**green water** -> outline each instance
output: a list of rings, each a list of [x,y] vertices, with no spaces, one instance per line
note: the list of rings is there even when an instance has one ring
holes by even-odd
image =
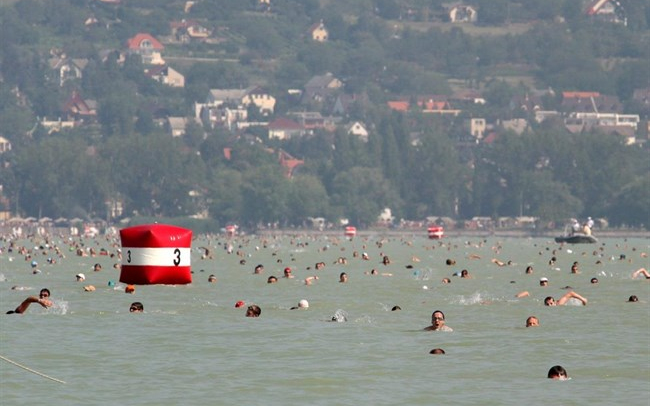
[[[79,257],[69,250],[65,238],[54,238],[51,243],[64,248],[65,256],[52,265],[46,259],[56,255],[46,247],[34,250],[42,241],[16,241],[32,250],[32,259],[7,250],[8,241],[0,242],[0,307],[5,312],[42,287],[50,287],[55,306],[47,310],[33,304],[25,315],[0,315],[0,355],[67,384],[58,383],[0,360],[0,403],[4,406],[45,402],[49,405],[296,405],[407,405],[460,404],[500,405],[543,404],[582,405],[647,404],[650,393],[650,281],[630,278],[632,271],[649,265],[650,241],[646,239],[603,239],[596,245],[560,246],[547,239],[452,238],[439,242],[412,235],[384,238],[379,235],[351,240],[323,237],[233,238],[202,238],[193,242],[193,283],[186,286],[138,286],[134,295],[124,293],[124,285],[107,286],[120,277],[113,265],[118,259],[107,256]],[[588,306],[570,305],[552,308],[543,306],[544,296],[561,297],[567,285],[588,299]],[[452,333],[422,331],[435,308],[444,311]],[[572,379],[563,382],[547,380],[547,370],[556,363],[564,366]],[[85,247],[115,251],[120,239],[84,240]],[[245,308],[233,307],[238,300],[260,305],[263,314],[257,319],[244,317]],[[132,314],[127,311],[132,301],[144,302],[144,314]],[[202,260],[199,246],[213,246],[214,260]],[[525,318],[535,314],[542,324],[537,328],[524,328]],[[328,322],[338,309],[347,313],[347,323]],[[461,279],[451,275],[467,268],[474,279]],[[311,306],[304,310],[288,310],[305,298]],[[292,267],[295,279],[281,278],[285,266]],[[569,273],[572,262],[579,261],[580,274]],[[550,279],[549,287],[541,288],[538,281],[543,275]],[[429,355],[430,349],[442,347],[447,355]],[[340,271],[349,274],[349,283],[338,283]],[[303,283],[305,276],[320,276],[311,286]],[[32,274],[31,260],[37,260],[41,274]],[[527,289],[531,296],[516,300],[515,293]],[[490,261],[494,258],[514,264],[500,267]],[[252,274],[256,264],[266,266],[263,274]],[[390,256],[391,265],[381,265],[381,254]],[[79,284],[74,277],[82,271],[88,279]],[[270,274],[280,278],[276,284],[265,283]],[[102,272],[92,272],[94,262],[103,264]],[[84,292],[81,286],[93,284],[96,292]],[[315,262],[326,262],[324,270],[315,271]],[[217,283],[207,283],[209,273],[217,275]],[[527,265],[535,267],[532,276],[523,273]],[[335,264],[338,257],[347,257],[348,264]],[[632,294],[639,296],[638,303],[626,302]],[[367,251],[369,261],[353,256]],[[455,267],[444,264],[447,258],[456,260]],[[552,256],[558,257],[555,266],[547,265]],[[451,284],[441,284],[442,277],[451,277]],[[232,255],[223,248],[232,243]],[[374,268],[380,275],[365,274]],[[403,310],[389,311],[396,304]],[[11,290],[15,285],[29,290]],[[595,275],[600,283],[589,283]]]

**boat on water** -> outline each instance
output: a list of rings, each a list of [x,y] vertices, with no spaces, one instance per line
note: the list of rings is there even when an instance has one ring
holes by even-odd
[[[591,233],[591,229],[590,225],[585,225],[582,231],[576,231],[580,229],[578,225],[577,220],[572,219],[572,224],[565,226],[564,232],[563,236],[555,237],[555,243],[582,244],[588,244],[595,243],[598,241]]]
[[[592,243],[597,243],[598,240],[593,236],[582,233],[573,233],[575,234],[555,237],[555,243],[581,244]]]

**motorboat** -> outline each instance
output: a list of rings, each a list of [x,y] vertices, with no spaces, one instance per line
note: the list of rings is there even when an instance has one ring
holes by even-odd
[[[581,244],[588,244],[597,243],[598,241],[594,236],[582,233],[573,233],[575,234],[555,237],[555,243]]]

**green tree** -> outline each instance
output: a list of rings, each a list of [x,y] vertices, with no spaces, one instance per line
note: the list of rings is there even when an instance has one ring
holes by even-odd
[[[393,208],[402,206],[402,201],[386,179],[376,170],[372,168],[355,167],[348,170],[338,172],[332,181],[331,201],[335,211],[348,218],[353,225],[364,227],[375,223],[378,216],[385,207]]]

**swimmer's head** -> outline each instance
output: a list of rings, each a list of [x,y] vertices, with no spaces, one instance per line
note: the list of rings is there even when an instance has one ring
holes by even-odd
[[[567,380],[568,376],[567,371],[563,367],[559,365],[554,366],[549,369],[547,376],[549,379],[560,380]]]

